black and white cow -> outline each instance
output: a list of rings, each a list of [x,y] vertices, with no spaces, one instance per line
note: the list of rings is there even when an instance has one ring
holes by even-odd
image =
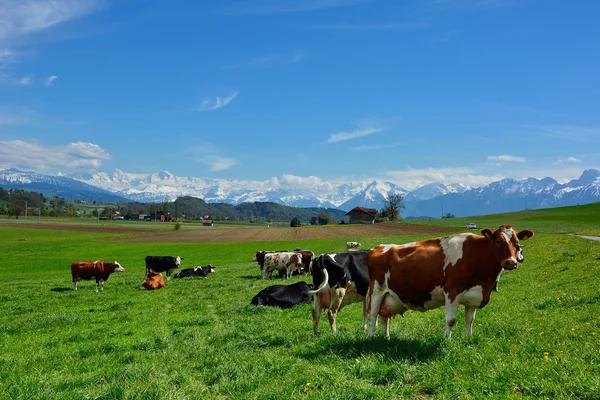
[[[306,282],[302,281],[289,285],[272,285],[260,291],[251,301],[251,305],[275,306],[283,308],[289,308],[301,303],[309,303],[312,301],[312,297],[308,293],[313,287]]]
[[[366,329],[367,319],[367,312],[365,300],[369,285],[369,279],[367,261],[368,251],[362,251],[322,254],[312,262],[313,286],[319,289],[309,291],[309,295],[315,295],[312,314],[313,320],[314,334],[318,336],[318,325],[322,308],[327,310],[331,330],[336,333],[336,315],[345,305],[363,301],[363,317],[362,328]]]
[[[206,278],[209,273],[215,273],[215,268],[210,263],[209,265],[183,269],[181,271],[174,275],[174,280],[175,278],[198,277],[202,277]]]
[[[358,242],[347,242],[346,244],[346,248],[349,249],[357,248],[361,246],[362,245]]]
[[[170,276],[174,269],[179,268],[180,264],[183,259],[179,256],[175,257],[169,256],[146,256],[145,260],[146,264],[146,277],[148,277],[151,271],[158,273],[162,272],[166,272],[167,280],[170,280]]]

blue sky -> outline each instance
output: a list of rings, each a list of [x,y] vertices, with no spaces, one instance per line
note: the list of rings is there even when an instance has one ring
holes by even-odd
[[[14,167],[51,174],[121,170],[135,174],[167,170],[175,175],[263,181],[284,176],[291,181],[343,182],[380,179],[411,189],[435,181],[479,186],[502,178],[551,177],[561,180],[577,178],[585,168],[600,168],[600,1],[584,0],[269,0],[224,1],[92,0],[70,1],[0,0],[0,168]]]

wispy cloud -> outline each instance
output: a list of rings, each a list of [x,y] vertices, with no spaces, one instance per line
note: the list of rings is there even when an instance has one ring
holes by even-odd
[[[347,140],[354,139],[366,136],[375,133],[379,132],[383,129],[377,128],[368,128],[358,127],[360,128],[350,132],[343,132],[331,134],[328,140],[328,143],[334,143]]]
[[[71,20],[84,16],[100,9],[104,4],[104,0],[62,0],[58,1],[36,0],[1,0],[0,5],[2,11],[0,14],[0,43],[5,42],[13,38],[43,31]]]
[[[248,61],[230,65],[223,67],[226,69],[234,69],[248,67],[273,66],[281,66],[293,64],[299,62],[306,56],[302,53],[296,53],[291,55],[270,55],[263,57],[252,59]]]
[[[600,136],[600,128],[594,128],[570,125],[538,125],[534,124],[530,125],[525,124],[523,125],[514,125],[508,127],[511,131],[532,136],[581,142],[596,141]]]
[[[385,149],[397,147],[398,147],[404,144],[402,143],[394,143],[390,144],[386,144],[370,145],[357,146],[350,148],[350,150],[355,151],[369,151]]]
[[[209,166],[211,171],[219,171],[228,169],[238,164],[238,162],[232,158],[216,156],[207,156],[205,160],[202,161]]]
[[[218,96],[214,98],[204,100],[198,110],[199,111],[206,111],[215,110],[224,107],[236,98],[238,94],[238,91],[234,91],[231,95],[224,97]]]
[[[19,79],[18,83],[25,86],[29,85],[33,83],[33,75],[31,74],[27,76],[20,79]]]
[[[504,178],[503,176],[497,175],[488,175],[478,174],[467,168],[450,168],[437,168],[417,169],[397,170],[387,171],[386,173],[395,183],[408,190],[412,190],[431,183],[440,182],[447,185],[452,184],[461,184],[465,186],[481,187]]]
[[[221,9],[222,13],[231,15],[238,14],[273,14],[288,13],[312,11],[324,9],[350,6],[367,3],[374,0],[248,0],[235,3],[228,7]]]
[[[95,170],[102,166],[102,162],[111,158],[110,154],[96,144],[83,142],[70,143],[65,145],[57,146],[52,146],[34,141],[27,141],[16,140],[12,141],[0,141],[0,167],[6,168],[10,167],[25,168],[37,170],[50,170],[63,169],[75,171],[82,170]]]
[[[414,21],[416,22],[394,23],[364,24],[345,24],[347,23],[340,24],[318,25],[307,26],[308,29],[323,30],[353,30],[357,31],[366,30],[404,30],[423,29],[433,26],[423,21]]]
[[[47,78],[45,82],[45,86],[51,86],[53,84],[54,80],[58,78],[57,76],[53,75]]]
[[[508,155],[504,155],[494,156],[492,155],[487,157],[487,160],[497,162],[518,162],[523,163],[527,161],[524,157],[514,156]]]
[[[568,163],[572,163],[574,164],[581,163],[581,160],[575,157],[572,157],[572,156],[565,159],[558,160],[559,164]]]

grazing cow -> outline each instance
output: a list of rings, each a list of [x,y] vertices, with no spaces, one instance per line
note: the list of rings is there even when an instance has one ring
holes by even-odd
[[[202,277],[206,278],[209,273],[214,273],[216,268],[210,264],[206,266],[200,266],[192,268],[187,268],[182,270],[173,276],[175,280],[175,278],[196,277]]]
[[[361,246],[362,245],[358,242],[347,242],[346,244],[346,248],[349,249],[357,248]]]
[[[363,301],[363,321],[361,327],[365,329],[367,321],[366,297],[369,283],[367,261],[368,251],[357,251],[338,253],[323,254],[314,260],[312,270],[313,286],[319,289],[309,291],[309,295],[315,295],[312,314],[314,334],[318,336],[318,325],[322,308],[327,310],[331,330],[336,333],[336,315],[345,305]]]
[[[295,251],[293,252],[301,254],[301,267],[299,268],[299,272],[307,274],[310,274],[312,270],[312,263],[315,257],[315,253],[309,250],[303,250],[298,248],[293,250]]]
[[[301,303],[310,303],[313,299],[308,293],[312,287],[307,283],[303,281],[288,285],[272,285],[260,291],[251,301],[251,305],[275,306],[283,308],[289,308]]]
[[[286,270],[286,277],[290,278],[293,272],[299,269],[302,264],[302,258],[300,254],[292,252],[282,252],[278,253],[265,253],[264,266],[262,272],[262,278],[265,279],[268,275],[269,279],[274,270],[282,271]]]
[[[502,270],[512,270],[518,267],[517,248],[519,240],[526,240],[535,234],[530,230],[523,230],[517,233],[510,225],[501,225],[496,231],[486,228],[481,231],[482,236],[467,233],[401,245],[380,245],[371,250],[368,257],[369,283],[369,293],[367,301],[369,308],[369,336],[373,336],[374,326],[378,314],[382,319],[382,329],[385,336],[389,338],[388,319],[398,314],[402,315],[408,310],[426,311],[446,305],[445,313],[446,327],[443,337],[450,338],[459,305],[465,305],[466,335],[471,335],[476,310],[483,307],[489,302],[491,292]]]
[[[108,279],[113,272],[123,272],[124,268],[116,261],[112,262],[107,262],[100,260],[94,261],[74,261],[71,265],[72,281],[74,290],[77,291],[77,283],[82,280],[87,280],[96,279],[96,292],[103,291],[103,285]]]
[[[158,273],[151,271],[148,276],[145,280],[140,287],[141,290],[156,290],[167,287],[161,273]]]
[[[166,272],[167,280],[170,280],[170,276],[174,269],[179,268],[182,258],[178,256],[177,257],[167,256],[146,256],[145,260],[146,264],[146,277],[148,277],[151,271],[159,273],[162,272]]]

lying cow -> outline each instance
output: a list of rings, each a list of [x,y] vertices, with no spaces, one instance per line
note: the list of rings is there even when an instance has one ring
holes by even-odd
[[[288,308],[301,303],[309,303],[312,301],[312,297],[308,293],[312,287],[307,283],[303,281],[288,285],[276,285],[270,286],[260,291],[251,301],[251,305],[275,306],[283,308]]]
[[[187,268],[182,270],[173,276],[175,280],[175,278],[198,277],[202,277],[206,278],[209,273],[214,273],[216,268],[210,264],[206,266],[200,266],[192,268]]]
[[[315,295],[312,314],[314,334],[318,336],[318,326],[322,309],[326,309],[331,329],[335,334],[336,330],[336,314],[345,306],[352,303],[363,302],[363,321],[361,327],[365,329],[367,322],[367,310],[365,300],[367,293],[369,282],[367,263],[368,251],[353,251],[340,253],[323,254],[314,260],[312,266],[313,286],[319,289],[309,291],[309,295]]]
[[[302,264],[302,259],[301,254],[292,252],[281,252],[279,253],[269,253],[265,254],[264,265],[262,272],[262,278],[265,279],[267,277],[271,278],[272,272],[275,270],[282,271],[286,271],[286,278],[290,278],[293,272],[298,270]]]
[[[360,247],[362,245],[358,242],[347,242],[346,245],[347,250]]]
[[[145,260],[146,264],[146,277],[148,277],[150,272],[166,272],[167,280],[170,280],[170,276],[174,269],[179,268],[182,258],[178,256],[177,257],[167,256],[146,256]]]
[[[96,279],[96,292],[103,291],[103,285],[108,279],[113,272],[124,272],[124,268],[116,261],[112,262],[107,262],[100,260],[94,261],[74,261],[71,265],[72,281],[74,290],[77,291],[77,283],[82,280],[87,280]]]
[[[141,290],[156,290],[167,287],[161,273],[150,272],[140,287]]]
[[[382,330],[385,336],[389,338],[388,319],[398,314],[402,315],[408,310],[424,311],[445,306],[446,329],[443,336],[450,339],[459,305],[465,305],[466,334],[471,336],[476,310],[484,307],[490,300],[490,296],[502,270],[514,270],[518,267],[517,248],[519,240],[525,240],[533,236],[534,232],[530,230],[523,230],[517,233],[510,225],[501,225],[496,231],[486,228],[481,231],[482,236],[467,233],[401,245],[380,245],[371,250],[368,257],[369,283],[369,293],[367,301],[370,308],[369,327],[369,336],[373,336],[377,315],[382,316]]]

